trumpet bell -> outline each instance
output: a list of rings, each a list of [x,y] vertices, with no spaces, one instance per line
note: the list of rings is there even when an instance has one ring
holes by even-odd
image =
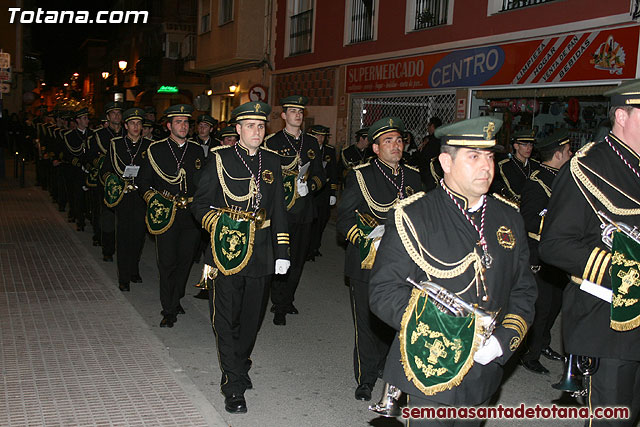
[[[255,223],[257,228],[261,228],[266,219],[267,213],[266,215],[266,211],[263,207],[256,212],[255,217]]]
[[[563,374],[559,382],[552,385],[553,388],[559,390],[569,393],[575,397],[585,395],[586,390],[583,385],[583,377],[579,371],[577,364],[576,356],[572,354],[569,354],[564,367]]]
[[[395,417],[399,416],[401,412],[398,400],[400,396],[401,392],[398,388],[386,382],[380,401],[377,404],[369,406],[369,410],[370,410],[384,417]]]
[[[205,290],[209,290],[213,289],[212,284],[213,281],[217,275],[218,270],[210,265],[205,264],[203,268],[202,274],[199,282],[194,285],[197,289],[198,288]]]

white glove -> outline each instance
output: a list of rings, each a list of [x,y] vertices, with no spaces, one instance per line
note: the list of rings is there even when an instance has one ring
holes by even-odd
[[[299,196],[302,197],[306,196],[309,192],[307,183],[300,179],[297,182],[297,191]]]
[[[330,206],[334,206],[336,204],[337,200],[336,196],[330,196],[329,203]]]
[[[275,274],[286,274],[290,266],[290,262],[289,260],[281,259],[277,259],[275,262]]]
[[[376,251],[378,250],[381,240],[381,238],[378,238],[373,241],[373,244]]]
[[[486,365],[492,361],[496,358],[501,356],[503,353],[502,349],[498,340],[493,334],[485,343],[482,347],[477,350],[473,357],[474,361],[482,365]]]

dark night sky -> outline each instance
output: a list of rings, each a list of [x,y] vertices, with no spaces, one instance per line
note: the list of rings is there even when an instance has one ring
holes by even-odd
[[[113,33],[117,32],[121,25],[105,24],[30,24],[32,35],[32,50],[42,58],[45,74],[45,81],[51,85],[58,85],[67,80],[77,69],[79,61],[78,48],[87,38],[109,39]],[[84,1],[73,0],[62,2],[41,1],[31,2],[24,2],[23,10],[37,10],[39,6],[44,10],[87,10],[93,18],[98,10],[110,10],[116,2],[112,0],[98,0]]]

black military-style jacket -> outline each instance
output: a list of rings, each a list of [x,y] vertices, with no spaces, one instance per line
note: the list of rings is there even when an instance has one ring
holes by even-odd
[[[565,288],[562,307],[564,344],[567,352],[586,356],[607,357],[626,360],[640,360],[640,327],[621,333],[610,328],[610,304],[579,289],[583,278],[607,288],[611,289],[611,252],[601,239],[601,222],[594,211],[602,210],[614,221],[640,227],[640,179],[624,162],[605,140],[585,145],[560,171],[554,183],[539,247],[541,259],[566,271],[572,276],[571,281]],[[640,156],[611,132],[607,138],[628,163],[638,171],[640,163]],[[596,173],[611,183],[605,183]]]
[[[368,281],[370,270],[361,268],[361,260],[359,250],[359,235],[357,231],[357,222],[356,209],[359,213],[371,215],[379,225],[383,224],[388,215],[390,209],[399,201],[420,191],[422,187],[419,174],[414,167],[403,165],[398,165],[398,172],[395,176],[392,168],[379,159],[374,159],[369,163],[355,167],[348,175],[338,208],[336,227],[339,236],[348,241],[345,263],[345,275],[364,282]],[[399,192],[397,187],[401,187],[402,198],[399,197]],[[389,180],[393,180],[395,186]]]
[[[339,174],[344,183],[344,181],[349,171],[355,167],[369,162],[372,159],[376,157],[370,145],[363,150],[359,149],[356,144],[343,147],[341,154],[340,169]]]
[[[185,197],[192,202],[204,163],[204,155],[202,149],[198,144],[188,141],[181,147],[169,137],[165,139],[151,143],[146,151],[147,155],[142,164],[139,172],[137,182],[140,194],[147,200],[145,193],[154,190],[161,193],[167,192],[172,196]]]
[[[110,142],[108,150],[108,155],[103,164],[100,173],[103,182],[105,180],[108,173],[114,173],[122,178],[127,165],[140,166],[139,175],[147,157],[147,151],[152,141],[141,136],[138,141],[134,142],[127,136],[113,138]],[[133,185],[137,185],[138,177],[126,178],[125,181]]]
[[[254,198],[250,191],[251,173],[260,177],[259,189],[261,197],[258,209],[265,209],[268,225],[256,230],[253,251],[248,264],[237,274],[242,276],[259,277],[274,274],[275,259],[289,259],[289,236],[284,200],[280,158],[278,154],[262,147],[254,156],[250,156],[248,150],[237,143],[233,146],[223,146],[213,149],[210,154],[210,159],[203,171],[191,210],[199,223],[205,228],[217,208],[234,207],[246,212],[255,211]],[[205,263],[215,266],[210,245],[205,254]]]
[[[521,162],[513,155],[498,162],[497,167],[497,173],[492,186],[492,190],[512,201],[519,202],[523,186],[531,174],[540,168],[540,162],[530,158],[525,164]]]
[[[211,148],[215,147],[220,145],[216,139],[215,139],[212,134],[207,141],[202,140],[199,136],[200,135],[195,135],[193,139],[192,138],[193,142],[194,142],[202,147],[204,153],[204,157],[208,160],[208,154]]]
[[[559,170],[544,164],[540,164],[540,169],[533,171],[523,187],[521,197],[520,212],[523,217],[528,237],[531,264],[536,266],[540,264],[538,252],[538,244],[543,227],[552,187],[553,182]]]
[[[63,160],[73,165],[80,168],[83,166],[83,161],[87,147],[87,141],[92,132],[88,127],[83,133],[80,130],[76,129],[65,132],[63,138],[65,151],[63,153]]]
[[[105,156],[108,152],[111,139],[118,137],[124,136],[126,133],[123,126],[119,132],[117,132],[110,127],[103,128],[99,129],[91,134],[87,141],[87,149],[85,150],[85,154],[82,160],[84,164],[88,164],[96,168],[98,160],[101,156]]]
[[[316,201],[323,203],[328,203],[329,196],[335,196],[338,188],[338,177],[336,153],[334,147],[325,143],[319,147],[319,151],[325,176],[325,182],[320,191],[316,193]]]
[[[487,400],[497,389],[501,380],[502,366],[513,355],[524,337],[534,317],[534,306],[537,295],[536,285],[529,264],[529,254],[522,218],[514,208],[492,197],[486,199],[485,227],[484,231],[489,253],[493,259],[491,267],[485,271],[485,284],[488,301],[482,301],[483,287],[469,286],[475,275],[474,263],[458,275],[451,278],[433,279],[436,283],[456,293],[464,300],[488,310],[499,310],[494,335],[500,343],[503,355],[486,365],[474,364],[458,386],[426,397],[413,383],[408,381],[402,365],[398,338],[394,339],[387,358],[384,379],[407,393],[448,405],[475,405]],[[427,280],[429,266],[445,270],[454,268],[439,263],[457,263],[476,249],[482,253],[478,245],[479,234],[441,186],[427,193],[419,193],[400,203],[390,212],[385,225],[386,230],[381,242],[369,282],[370,305],[372,312],[398,331],[413,288],[405,280],[410,277],[417,281]],[[405,220],[401,229],[396,226],[396,216],[401,217],[403,212],[410,220],[417,235],[413,233]],[[418,240],[421,246],[416,262],[409,254],[403,240],[418,250]],[[463,209],[469,209],[466,198],[451,192]],[[479,228],[482,208],[469,214]]]
[[[284,129],[282,129],[266,138],[264,142],[264,146],[269,149],[276,152],[280,155],[283,175],[298,172],[298,153],[301,160],[301,166],[310,161],[306,182],[310,193],[303,197],[296,196],[295,204],[287,211],[289,223],[309,223],[313,221],[314,213],[314,201],[313,194],[322,188],[326,180],[319,149],[319,145],[315,137],[303,132],[298,140]]]

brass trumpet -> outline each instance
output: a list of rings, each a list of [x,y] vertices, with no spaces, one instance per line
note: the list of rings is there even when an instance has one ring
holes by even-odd
[[[599,358],[569,354],[565,361],[564,371],[560,381],[552,386],[555,389],[571,393],[572,397],[586,396],[588,392],[584,382],[585,377],[592,375],[596,372],[599,366]]]
[[[260,229],[266,220],[266,210],[262,208],[254,212],[252,211],[244,211],[239,209],[235,207],[224,207],[220,208],[215,208],[218,212],[222,213],[226,213],[232,219],[236,221],[255,221],[256,228]]]
[[[619,231],[639,244],[640,244],[640,231],[636,226],[632,227],[622,222],[614,222],[604,211],[599,211],[596,213],[608,223],[601,225],[602,233],[602,242],[610,249],[612,249],[613,238],[614,232]]]
[[[202,273],[201,278],[198,283],[193,286],[205,290],[213,290],[212,284],[213,280],[217,277],[218,271],[215,267],[205,264],[204,265]]]
[[[382,394],[380,401],[375,405],[371,405],[368,409],[384,417],[396,417],[400,415],[400,406],[398,400],[403,392],[400,389],[393,385],[386,382]]]

